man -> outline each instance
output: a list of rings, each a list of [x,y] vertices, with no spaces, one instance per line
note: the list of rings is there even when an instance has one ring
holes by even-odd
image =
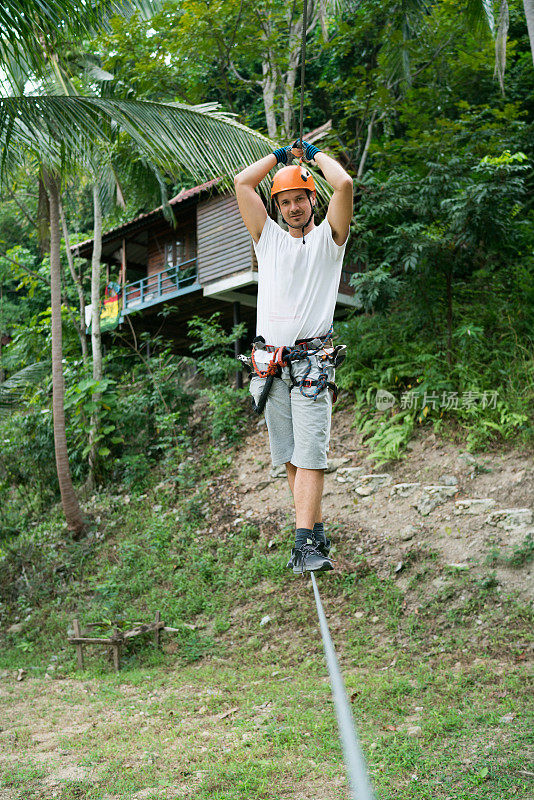
[[[244,222],[252,237],[258,262],[257,332],[252,357],[255,373],[251,379],[250,390],[257,404],[271,375],[265,410],[273,466],[285,465],[296,512],[296,530],[295,543],[288,565],[296,573],[333,569],[329,557],[330,543],[324,531],[321,506],[329,440],[337,349],[332,346],[332,323],[353,206],[352,179],[336,161],[311,144],[297,142],[292,146],[280,149],[249,166],[235,177],[238,204]],[[271,194],[288,229],[287,233],[269,217],[256,188],[277,164],[287,165],[287,159],[303,158],[319,167],[333,191],[325,220],[316,227],[314,217],[316,195],[312,174],[301,165],[284,166],[275,174]]]

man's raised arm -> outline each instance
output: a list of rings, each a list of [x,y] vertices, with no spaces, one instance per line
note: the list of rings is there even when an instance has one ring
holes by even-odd
[[[332,230],[333,237],[336,244],[341,245],[346,241],[350,228],[350,223],[353,213],[353,180],[338,162],[311,144],[303,141],[305,158],[309,161],[313,160],[321,170],[325,179],[334,190],[328,207],[327,218]],[[292,153],[299,158],[303,153],[297,140],[293,146]]]
[[[327,218],[331,227],[334,241],[339,245],[343,245],[348,236],[353,212],[353,180],[339,163],[323,152],[315,154],[315,161],[323,173],[324,177],[334,190],[328,207]]]
[[[234,181],[239,209],[245,225],[256,243],[259,239],[267,217],[267,213],[264,204],[255,189],[272,168],[276,165],[277,159],[274,154],[270,154],[249,166],[235,176]]]

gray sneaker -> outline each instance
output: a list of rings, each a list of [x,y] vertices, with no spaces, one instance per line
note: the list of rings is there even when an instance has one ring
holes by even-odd
[[[299,548],[293,548],[291,554],[287,567],[292,569],[294,574],[304,574],[305,571],[313,571],[317,572],[331,570],[333,569],[332,563],[328,556],[324,554],[314,542],[309,542],[304,544]]]
[[[313,543],[316,548],[320,554],[327,558],[328,558],[331,547],[331,540],[327,538],[324,542],[317,539],[316,535],[314,533],[313,538]],[[289,569],[293,569],[294,565],[294,555],[296,551],[295,548],[292,551],[291,556],[286,566]]]

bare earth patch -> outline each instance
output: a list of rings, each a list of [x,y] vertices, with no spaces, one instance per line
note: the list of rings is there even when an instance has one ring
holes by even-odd
[[[534,461],[531,454],[489,452],[472,456],[459,446],[439,439],[433,434],[421,430],[409,446],[407,459],[374,469],[359,435],[351,426],[354,414],[350,407],[333,415],[329,459],[343,461],[343,467],[361,467],[366,474],[378,473],[391,475],[391,482],[368,496],[361,496],[354,492],[352,483],[339,483],[337,470],[325,476],[323,514],[328,527],[339,526],[342,532],[334,531],[334,541],[341,545],[334,557],[341,558],[341,569],[351,567],[351,552],[365,555],[371,567],[382,576],[388,575],[414,546],[430,548],[438,552],[443,564],[453,564],[476,571],[494,547],[508,555],[530,534],[534,536],[534,515],[532,524],[508,530],[487,523],[488,512],[473,514],[457,513],[456,501],[464,499],[494,499],[493,509],[528,508],[534,513]],[[280,535],[279,528],[286,520],[295,521],[292,500],[286,479],[272,478],[267,429],[261,419],[253,434],[249,435],[234,459],[233,486],[226,485],[226,510],[231,509],[234,517],[259,523],[265,530],[265,535],[280,547],[291,548],[290,539]],[[534,579],[532,568],[516,569],[497,563],[494,568],[504,591],[515,591],[526,600],[534,601]],[[415,506],[425,486],[439,484],[452,479],[457,480],[455,493],[424,517]],[[391,495],[392,486],[404,483],[420,483],[408,496]],[[397,580],[401,588],[407,588],[401,572]],[[343,540],[351,543],[347,548],[341,544]]]

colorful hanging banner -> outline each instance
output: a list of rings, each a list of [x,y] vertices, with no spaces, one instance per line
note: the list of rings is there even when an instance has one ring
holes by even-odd
[[[100,317],[100,328],[102,333],[112,330],[118,326],[120,319],[120,313],[122,305],[121,290],[120,284],[114,281],[110,281],[105,287],[104,300],[101,310]],[[92,306],[90,305],[85,307],[86,317],[87,334],[91,334],[91,316]]]

